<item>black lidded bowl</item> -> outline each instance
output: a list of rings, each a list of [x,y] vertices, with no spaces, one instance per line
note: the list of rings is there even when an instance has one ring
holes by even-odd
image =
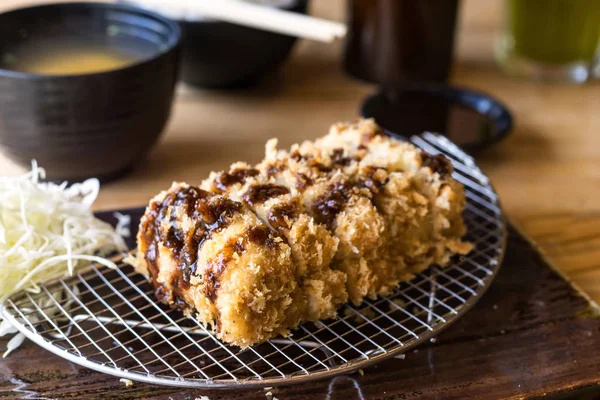
[[[121,41],[131,44],[138,40],[146,46],[155,46],[149,56],[117,69],[87,74],[71,75],[45,75],[13,71],[0,59],[0,145],[7,156],[23,165],[30,165],[32,158],[45,168],[49,179],[74,181],[92,177],[105,181],[115,179],[141,163],[145,155],[157,141],[169,118],[178,74],[181,36],[180,29],[177,24],[157,14],[129,6],[101,3],[60,3],[19,9],[0,14],[0,55],[8,53],[21,43],[36,37],[50,38],[74,35],[106,35],[106,45],[119,46]]]
[[[198,87],[212,89],[230,89],[251,86],[276,71],[288,57],[298,38],[294,37],[201,17],[178,15],[165,10],[165,15],[179,22],[184,35],[181,77],[184,82]],[[308,12],[308,0],[277,0],[259,1],[255,0],[256,3],[276,7],[283,10],[304,14]],[[128,3],[144,7],[144,0],[121,0]]]

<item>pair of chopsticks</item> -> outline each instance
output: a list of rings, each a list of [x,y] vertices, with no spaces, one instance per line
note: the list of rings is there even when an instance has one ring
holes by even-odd
[[[304,15],[258,4],[239,0],[138,0],[139,5],[159,7],[163,10],[176,9],[178,14],[200,15],[206,17],[255,28],[308,39],[326,42],[330,42],[345,36],[347,30],[344,24]]]

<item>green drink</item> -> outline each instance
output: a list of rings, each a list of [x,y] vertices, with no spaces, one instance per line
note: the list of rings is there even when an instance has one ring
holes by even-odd
[[[504,68],[510,73],[548,80],[563,80],[579,82],[587,80],[598,46],[600,35],[600,0],[508,0],[504,35],[500,43],[498,58]]]

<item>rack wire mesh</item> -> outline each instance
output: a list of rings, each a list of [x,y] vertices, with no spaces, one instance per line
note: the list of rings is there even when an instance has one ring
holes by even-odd
[[[152,289],[143,276],[135,273],[131,267],[121,262],[116,270],[94,266],[73,277],[47,284],[36,294],[22,292],[8,299],[2,306],[2,314],[31,340],[62,357],[89,368],[131,380],[182,387],[222,387],[273,386],[327,377],[366,367],[387,358],[399,355],[436,334],[469,309],[489,286],[500,265],[506,242],[505,223],[496,193],[472,159],[444,137],[428,133],[410,140],[430,154],[445,154],[456,167],[453,176],[466,187],[467,203],[464,216],[468,231],[467,239],[476,245],[469,255],[455,259],[444,270],[434,265],[409,282],[404,283],[388,296],[366,301],[359,307],[345,304],[335,319],[302,325],[288,338],[275,339],[243,350],[225,345],[199,323],[154,301]]]

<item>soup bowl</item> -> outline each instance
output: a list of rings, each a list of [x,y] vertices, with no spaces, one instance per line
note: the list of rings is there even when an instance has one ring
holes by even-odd
[[[103,181],[115,179],[142,162],[144,156],[157,141],[169,118],[178,74],[181,34],[178,24],[152,12],[125,5],[98,3],[60,3],[19,9],[0,14],[0,146],[5,155],[19,163],[28,166],[33,158],[46,169],[49,180],[79,180],[90,177],[96,177]],[[127,64],[105,70],[87,73],[58,73],[28,72],[19,66],[19,47],[27,46],[28,51],[35,51],[37,42],[49,46],[55,43],[63,44],[72,39],[84,44],[88,38],[96,50],[101,46],[123,52],[138,51]]]

